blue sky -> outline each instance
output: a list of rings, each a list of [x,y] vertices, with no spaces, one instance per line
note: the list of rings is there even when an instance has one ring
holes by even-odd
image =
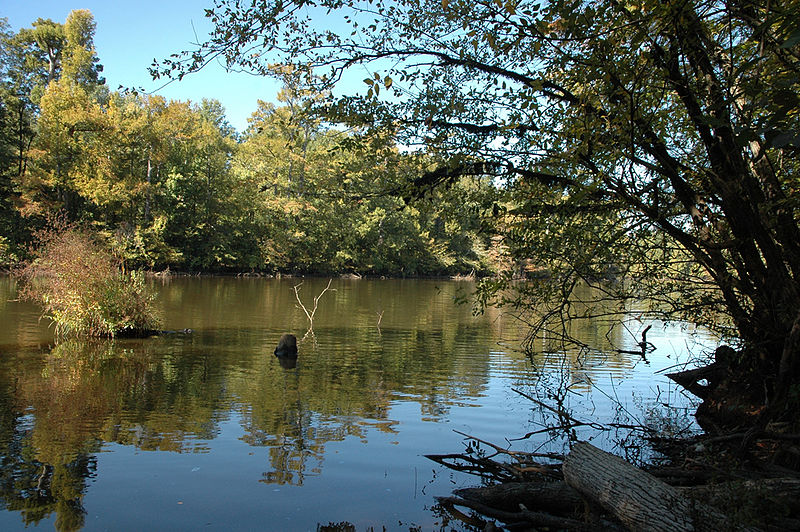
[[[89,9],[94,16],[96,24],[95,45],[109,88],[115,91],[119,86],[138,87],[151,91],[163,85],[163,81],[155,82],[150,79],[147,69],[153,59],[164,59],[172,53],[191,48],[193,42],[204,39],[211,27],[204,17],[204,10],[213,4],[212,0],[141,0],[133,2],[119,2],[112,0],[85,0],[73,2],[50,0],[4,0],[0,9],[0,17],[6,17],[14,32],[29,25],[39,17],[63,23],[72,9]],[[200,72],[158,90],[157,93],[169,99],[200,101],[203,97],[218,99],[226,109],[229,122],[240,131],[246,128],[246,120],[255,109],[257,100],[275,101],[279,86],[274,80],[241,73],[226,73],[220,65],[212,64]]]

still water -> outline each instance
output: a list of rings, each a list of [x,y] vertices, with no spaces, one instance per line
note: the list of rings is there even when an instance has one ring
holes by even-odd
[[[423,456],[465,451],[464,433],[514,449],[563,451],[543,436],[507,442],[541,428],[543,410],[513,390],[537,396],[555,381],[568,385],[567,403],[577,417],[603,421],[652,422],[652,407],[666,400],[685,404],[658,370],[680,363],[714,341],[695,330],[655,323],[647,338],[657,346],[647,365],[637,356],[614,353],[610,346],[633,349],[640,331],[587,324],[579,335],[600,350],[592,353],[554,353],[530,359],[519,350],[526,330],[518,321],[495,310],[477,316],[455,300],[475,288],[469,282],[422,280],[336,280],[320,299],[311,334],[293,289],[300,279],[175,278],[156,283],[165,329],[193,329],[193,334],[172,334],[141,340],[54,342],[51,330],[33,306],[14,301],[14,281],[0,279],[0,531],[32,528],[67,530],[311,530],[333,523],[352,523],[356,530],[463,530],[465,526],[435,508],[435,496],[448,496],[453,489],[478,484],[481,480],[445,469]],[[283,367],[271,352],[284,331],[301,337],[297,367]],[[305,279],[298,292],[309,311],[328,280]],[[619,434],[581,432],[607,447],[620,446]]]

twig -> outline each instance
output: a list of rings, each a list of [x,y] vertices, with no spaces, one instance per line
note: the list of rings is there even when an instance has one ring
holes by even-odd
[[[502,464],[486,458],[476,458],[462,454],[430,454],[425,457],[450,469],[480,476],[486,476],[491,475],[495,480],[504,481],[518,481],[522,474],[506,464]],[[456,463],[457,459],[464,463]]]
[[[563,460],[565,455],[554,453],[533,453],[522,451],[515,451],[504,449],[492,443],[454,429],[454,432],[467,438],[489,446],[496,450],[499,453],[506,454],[513,457],[534,458],[546,458],[556,460]]]
[[[462,432],[458,430],[454,430],[455,433],[463,436],[468,439],[473,440],[491,447],[499,453],[508,454],[513,456],[519,454],[523,453],[519,451],[513,451],[502,448],[492,443],[470,435],[466,433]]]
[[[425,455],[430,459],[451,469],[481,476],[489,475],[500,481],[525,479],[526,474],[533,473],[552,478],[560,478],[560,466],[541,464],[535,461],[534,458],[541,457],[556,460],[563,460],[564,456],[552,453],[532,453],[504,449],[492,443],[455,430],[456,433],[494,449],[495,453],[488,456],[472,456],[470,452],[462,454]],[[514,459],[515,463],[503,463],[493,458],[500,454],[507,455]]]
[[[557,415],[560,418],[570,422],[570,426],[564,426],[558,428],[569,428],[581,426],[587,426],[597,430],[608,430],[608,428],[600,423],[592,422],[585,422],[578,420],[565,411],[560,409],[555,408],[544,403],[519,390],[512,388],[512,390],[533,402]],[[525,439],[530,436],[522,436],[524,437],[514,439],[516,440]]]
[[[301,282],[293,287],[297,301],[309,321],[309,332],[313,330],[313,322],[315,313],[318,307],[319,300],[330,288],[333,279],[330,279],[325,289],[317,296],[312,299],[314,303],[313,308],[310,312],[303,303],[299,296],[299,289],[303,283]]]

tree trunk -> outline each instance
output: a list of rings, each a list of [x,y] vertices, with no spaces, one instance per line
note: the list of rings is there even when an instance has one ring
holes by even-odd
[[[730,530],[736,528],[725,516],[711,507],[687,498],[679,491],[618,457],[601,450],[586,442],[578,442],[562,464],[565,481],[588,499],[601,505],[631,530],[644,531],[707,531]]]
[[[152,159],[150,150],[148,150],[147,167],[146,176],[147,190],[145,198],[144,225],[149,224],[151,201],[152,191],[151,187],[152,183]]]

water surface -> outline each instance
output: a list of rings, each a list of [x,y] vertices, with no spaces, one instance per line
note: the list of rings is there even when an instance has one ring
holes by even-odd
[[[335,280],[319,301],[311,333],[306,315],[297,303],[293,287],[302,282],[298,293],[309,311],[327,279],[176,278],[156,283],[166,329],[195,331],[140,340],[54,342],[51,329],[34,306],[14,301],[14,282],[2,277],[0,287],[0,530],[15,530],[33,526],[62,530],[313,530],[331,523],[352,523],[359,530],[465,529],[434,508],[436,496],[447,496],[455,488],[479,483],[479,479],[444,469],[422,455],[465,451],[464,433],[516,449],[537,450],[547,441],[545,435],[511,443],[505,441],[541,428],[541,409],[513,390],[537,396],[558,381],[576,415],[608,422],[624,414],[644,421],[657,403],[677,398],[664,377],[652,373],[685,359],[689,348],[712,340],[686,328],[655,326],[647,338],[658,347],[646,365],[639,357],[615,353],[609,346],[634,347],[639,332],[588,324],[578,333],[600,348],[590,353],[553,353],[530,359],[518,350],[526,330],[518,321],[495,310],[475,317],[469,306],[454,301],[475,288],[468,282],[421,280]],[[301,337],[296,367],[284,367],[271,352],[284,331]],[[613,446],[614,435],[605,434],[596,440]]]

